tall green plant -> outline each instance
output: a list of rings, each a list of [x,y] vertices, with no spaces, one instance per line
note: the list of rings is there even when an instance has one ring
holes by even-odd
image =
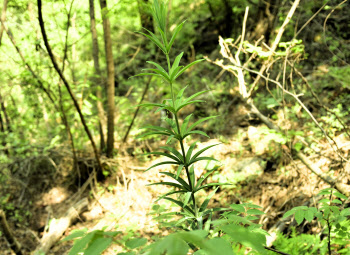
[[[162,78],[170,87],[171,95],[171,99],[164,99],[162,103],[147,103],[140,105],[146,107],[158,107],[157,112],[164,110],[170,113],[170,117],[165,117],[168,127],[154,126],[144,126],[147,132],[138,137],[140,138],[152,135],[162,135],[167,136],[167,144],[174,138],[180,146],[180,152],[175,147],[167,146],[159,147],[164,151],[159,151],[148,153],[151,154],[164,156],[170,159],[156,164],[147,169],[148,170],[158,166],[170,164],[177,165],[177,172],[160,172],[172,178],[176,182],[157,182],[150,185],[167,185],[176,189],[161,196],[158,200],[163,199],[169,200],[182,208],[181,214],[183,217],[180,222],[187,221],[191,229],[200,229],[209,228],[210,220],[207,222],[207,226],[203,226],[203,221],[204,217],[209,216],[213,213],[214,209],[207,209],[209,201],[218,189],[217,188],[199,205],[195,195],[199,191],[214,186],[224,185],[221,183],[216,183],[204,184],[204,182],[218,167],[213,168],[198,179],[195,176],[194,163],[205,160],[217,160],[211,157],[205,156],[201,156],[204,152],[218,144],[208,146],[194,153],[197,142],[192,142],[186,151],[185,138],[193,134],[199,134],[208,137],[208,135],[202,131],[194,129],[201,123],[217,116],[211,116],[198,120],[190,125],[192,114],[189,114],[180,124],[179,113],[181,109],[188,105],[203,102],[203,100],[194,99],[208,91],[200,91],[186,98],[184,95],[187,85],[175,94],[174,83],[177,78],[192,66],[204,60],[203,59],[197,60],[185,66],[181,66],[180,62],[184,52],[182,52],[171,62],[169,55],[176,38],[185,23],[183,22],[176,27],[172,35],[170,40],[168,40],[166,25],[166,7],[164,3],[158,0],[154,0],[152,12],[160,37],[146,29],[147,33],[139,32],[158,46],[165,56],[167,61],[167,67],[163,67],[159,64],[152,61],[146,61],[155,68],[143,69],[146,71],[135,76],[142,76],[149,75]],[[175,199],[170,196],[176,194],[181,194],[183,199]]]

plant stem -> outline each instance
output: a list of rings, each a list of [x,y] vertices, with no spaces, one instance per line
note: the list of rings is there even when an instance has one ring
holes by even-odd
[[[169,57],[169,54],[166,54],[167,61],[168,65],[168,71],[170,74],[171,65]],[[172,86],[172,85],[170,82],[171,86]]]
[[[195,217],[197,218],[198,216],[198,212],[196,203],[193,191],[194,182],[192,185],[192,183],[186,159],[186,155],[185,151],[182,136],[181,139],[179,141],[181,148],[182,153],[184,162],[184,166],[186,171],[186,173],[191,191],[191,198],[192,200],[195,213]],[[175,114],[175,119],[178,131],[180,133],[179,121],[178,120],[177,114]],[[198,226],[201,229],[200,223]],[[180,135],[181,137],[181,134]]]
[[[328,228],[328,254],[331,255],[331,227],[329,219],[329,216],[326,220]]]

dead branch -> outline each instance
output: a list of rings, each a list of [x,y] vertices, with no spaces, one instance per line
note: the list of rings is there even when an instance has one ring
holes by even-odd
[[[84,198],[79,201],[69,209],[67,213],[62,217],[58,219],[53,219],[49,225],[49,232],[45,233],[40,242],[40,243],[33,253],[33,255],[46,254],[50,249],[60,238],[67,229],[71,224],[75,218],[76,218],[83,212],[87,209],[88,203],[88,198]]]
[[[251,96],[256,86],[262,75],[269,65],[269,64],[271,61],[275,51],[276,50],[279,43],[284,32],[286,27],[294,14],[294,13],[296,9],[299,4],[300,0],[295,0],[287,16],[282,25],[278,31],[277,35],[274,42],[273,43],[270,50],[270,54],[268,58],[262,66],[259,72],[259,74],[253,84],[248,94],[248,97],[252,97]]]

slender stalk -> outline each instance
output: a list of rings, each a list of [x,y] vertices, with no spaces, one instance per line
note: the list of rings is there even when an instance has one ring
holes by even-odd
[[[167,61],[168,65],[168,71],[170,74],[171,65],[169,57],[169,54],[166,54]],[[172,87],[172,84],[171,85]]]
[[[331,255],[331,227],[329,219],[329,216],[326,221],[327,222],[328,230],[328,254]]]

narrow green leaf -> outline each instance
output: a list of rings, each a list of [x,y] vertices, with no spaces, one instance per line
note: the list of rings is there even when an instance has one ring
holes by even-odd
[[[167,48],[167,52],[170,52],[172,46],[175,40],[177,35],[182,28],[184,24],[187,21],[184,21],[178,25],[175,29],[171,39],[170,40]]]
[[[180,162],[183,162],[184,161],[183,158],[182,154],[172,147],[168,146],[160,146],[159,148],[170,151],[171,153],[177,157]]]
[[[148,132],[137,136],[136,139],[140,139],[147,136],[152,135],[164,135],[169,136],[169,133],[165,132],[162,132],[155,131],[151,132]]]
[[[152,183],[147,185],[147,186],[160,185],[173,186],[171,187],[179,188],[181,190],[185,190],[183,186],[177,183],[169,182],[155,182],[157,183]]]
[[[186,206],[188,203],[191,197],[192,192],[187,192],[185,195],[185,200],[184,198],[183,206]]]
[[[199,211],[202,212],[206,209],[210,200],[214,195],[218,189],[220,187],[218,187],[210,194],[209,194],[202,204]]]
[[[196,186],[196,190],[202,183],[202,182],[208,178],[210,174],[211,174],[221,166],[217,166],[212,169],[208,171],[204,175],[200,177]]]
[[[168,43],[166,35],[162,30],[163,29],[159,29],[159,31],[161,35],[163,43],[164,46],[165,44],[165,48],[167,52],[168,44]]]
[[[186,90],[188,86],[186,86],[184,87],[180,90],[176,96],[175,103],[175,108],[176,110],[177,106],[181,101],[182,100],[184,91]]]
[[[192,187],[192,191],[195,186],[195,175],[194,166],[192,165],[189,169],[189,174],[192,186],[191,189]]]
[[[174,160],[178,163],[181,164],[182,162],[176,157],[168,153],[162,152],[149,152],[151,153],[146,153],[143,155],[158,155],[167,157]]]
[[[184,166],[183,164],[182,164],[178,166],[176,177],[177,179],[179,177]]]
[[[174,78],[179,71],[182,67],[183,66],[179,66],[174,70],[173,71],[170,76],[171,77],[169,77],[171,82],[174,82],[175,80],[175,78]]]
[[[170,195],[176,194],[179,193],[185,193],[188,191],[182,190],[175,190],[177,191],[172,191],[162,195],[156,199],[158,200],[155,201],[155,203],[161,200]]]
[[[146,172],[153,168],[161,165],[172,164],[176,164],[176,165],[179,163],[172,161],[164,161],[166,162],[161,162],[154,165],[153,165],[146,170],[144,171]]]
[[[176,108],[176,112],[180,112],[178,111],[180,110],[184,107],[191,104],[205,102],[204,100],[193,100],[195,101],[186,102],[186,103],[183,102]]]
[[[174,120],[169,118],[167,118],[165,119],[169,126],[171,126],[171,128],[175,131],[173,132],[177,135],[180,135],[179,130],[178,132],[177,126]],[[175,137],[176,139],[176,136]]]
[[[146,103],[138,105],[140,107],[159,107],[163,108],[168,106],[166,104],[152,103]]]
[[[205,132],[198,130],[194,130],[192,131],[191,131],[187,133],[184,134],[183,137],[184,138],[192,134],[197,134],[202,135],[206,137],[210,138]]]
[[[193,143],[192,143],[188,150],[186,154],[186,160],[187,164],[189,162],[193,151],[198,141],[197,141]]]
[[[158,74],[167,81],[169,82],[171,81],[170,78],[167,73],[165,73],[157,69],[147,68],[141,70],[144,71],[152,71]]]
[[[189,115],[185,118],[181,127],[181,132],[180,132],[183,137],[185,133],[186,133],[188,124],[190,120],[190,119],[192,116],[192,114]]]
[[[200,95],[210,91],[211,90],[203,90],[205,91],[201,91],[194,94],[187,98],[184,102],[185,103],[189,102],[193,99],[199,96]]]
[[[159,64],[152,61],[146,61],[146,62],[155,66],[161,71],[165,73],[167,73],[165,69],[160,65]]]
[[[158,74],[152,73],[142,73],[135,75],[128,78],[131,78],[139,76],[155,76],[163,78],[162,77],[162,76]]]
[[[192,160],[187,164],[190,165],[191,165],[195,163],[196,162],[204,160],[215,161],[219,162],[218,160],[212,157],[197,157],[196,159]]]
[[[173,73],[176,68],[180,66],[179,65],[181,59],[183,55],[183,52],[181,52],[175,59],[173,64],[169,72],[169,75],[170,77],[173,76]]]
[[[169,137],[166,142],[167,145],[174,137],[174,135],[173,135],[169,136]]]
[[[174,77],[176,79],[178,77],[189,68],[194,65],[204,60],[205,59],[199,59],[201,60],[197,60],[193,62],[182,68],[180,72]]]
[[[164,199],[168,200],[176,204],[188,212],[189,212],[193,215],[195,215],[195,214],[191,208],[187,206],[184,207],[183,204],[183,202],[173,199],[174,198],[165,197]]]
[[[194,160],[200,155],[204,152],[211,148],[220,144],[219,142],[218,144],[214,144],[206,147],[200,150],[196,153],[194,154],[190,161],[193,161]],[[214,159],[214,160],[218,161],[215,159]]]
[[[197,192],[202,189],[214,186],[230,185],[233,185],[229,183],[209,183],[211,184],[206,184],[202,186],[198,187],[200,188],[195,189],[194,193],[195,192]]]
[[[148,129],[160,131],[164,132],[168,132],[170,134],[174,134],[173,131],[167,128],[162,127],[158,126],[153,126],[150,125],[142,127],[139,129]]]
[[[162,50],[164,54],[167,54],[166,49],[162,44],[158,38],[151,32],[146,29],[144,29],[148,31],[151,35],[148,35],[144,33],[140,32],[135,32],[141,34],[148,38],[149,39],[154,43]]]
[[[167,172],[160,172],[160,173],[168,176],[172,178],[181,184],[186,190],[190,191],[190,187],[187,183],[187,182],[182,179],[181,177],[177,177],[175,174]]]
[[[194,130],[192,129],[201,123],[207,120],[212,119],[217,117],[219,116],[208,116],[210,117],[203,118],[199,120],[193,124],[192,124],[188,130],[189,131]]]

